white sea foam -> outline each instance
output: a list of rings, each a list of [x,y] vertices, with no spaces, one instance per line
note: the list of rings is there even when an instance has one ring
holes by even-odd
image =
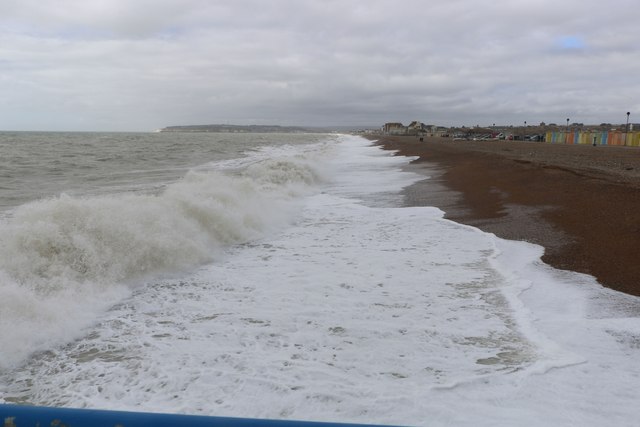
[[[639,414],[640,384],[640,299],[602,288],[591,277],[553,269],[540,262],[541,248],[532,244],[501,240],[492,235],[442,219],[442,212],[434,208],[389,208],[378,201],[417,177],[398,170],[408,159],[393,157],[359,139],[344,137],[324,194],[307,195],[297,221],[279,232],[224,249],[224,262],[214,262],[178,278],[157,280],[135,290],[133,296],[114,307],[83,338],[63,348],[57,348],[0,377],[0,395],[7,400],[43,404],[236,416],[440,426],[636,425]]]
[[[333,169],[332,180],[334,184],[331,193],[356,200],[360,200],[369,205],[374,204],[378,206],[396,206],[403,200],[399,190],[423,178],[415,174],[403,172],[401,168],[414,158],[401,156],[394,156],[394,152],[384,150],[379,147],[372,147],[371,142],[363,138],[351,137],[344,137],[345,142],[341,147],[341,153],[334,160],[332,165]]]
[[[15,325],[0,328],[0,368],[13,365],[35,350],[44,349],[58,342],[64,342],[79,332],[77,325],[86,325],[96,318],[92,312],[100,312],[129,293],[130,286],[142,279],[183,270],[214,260],[225,246],[255,239],[284,224],[290,219],[295,203],[293,196],[298,196],[321,182],[320,164],[314,165],[300,153],[294,156],[256,161],[241,174],[225,174],[214,171],[189,172],[183,179],[167,187],[159,195],[114,195],[95,197],[73,197],[65,195],[24,205],[16,209],[0,226],[0,325]]]

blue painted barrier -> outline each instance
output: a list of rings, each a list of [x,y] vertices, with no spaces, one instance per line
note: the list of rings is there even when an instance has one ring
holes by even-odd
[[[331,423],[302,421],[256,419],[169,414],[82,409],[40,407],[6,404],[0,404],[0,421],[4,422],[3,427],[138,427],[174,427],[178,426],[201,427],[340,427],[373,427],[372,425]]]

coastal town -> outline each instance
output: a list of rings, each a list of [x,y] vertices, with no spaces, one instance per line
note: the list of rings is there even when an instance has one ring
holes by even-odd
[[[631,123],[616,124],[604,123],[597,125],[586,125],[582,123],[572,122],[567,118],[567,123],[563,125],[553,123],[547,124],[543,122],[535,125],[524,122],[522,126],[509,125],[505,126],[493,125],[489,126],[457,127],[447,127],[435,125],[428,125],[418,121],[412,121],[406,126],[399,122],[387,122],[378,130],[373,133],[380,132],[385,135],[410,136],[415,136],[419,138],[432,137],[451,138],[457,140],[506,140],[578,144],[605,145],[640,146],[640,132],[633,129],[640,129],[640,125]]]

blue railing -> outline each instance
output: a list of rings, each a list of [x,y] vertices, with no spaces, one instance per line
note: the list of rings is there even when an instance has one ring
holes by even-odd
[[[138,427],[250,427],[357,427],[374,426],[361,424],[349,424],[299,421],[235,418],[152,413],[60,408],[41,407],[6,404],[0,404],[0,422],[4,422],[3,427]]]

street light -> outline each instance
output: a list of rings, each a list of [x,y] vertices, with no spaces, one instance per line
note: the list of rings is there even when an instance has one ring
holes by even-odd
[[[566,120],[567,124],[566,125],[565,144],[568,143],[569,133],[569,123],[570,119],[568,117]]]
[[[627,141],[629,128],[629,120],[630,112],[628,112],[626,113],[627,117],[625,131],[625,141],[624,145],[626,146],[627,145]]]

